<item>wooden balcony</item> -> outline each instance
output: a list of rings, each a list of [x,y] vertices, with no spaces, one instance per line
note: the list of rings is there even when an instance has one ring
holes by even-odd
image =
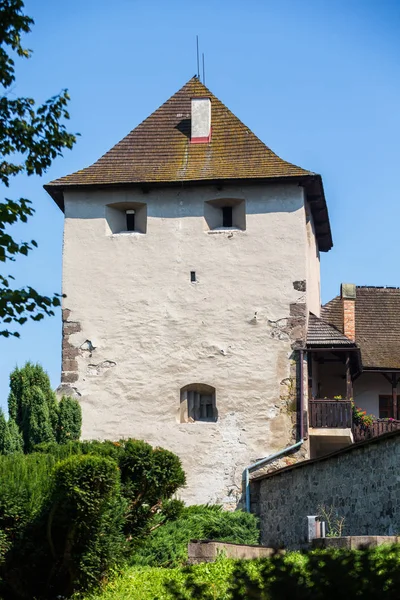
[[[400,420],[388,419],[378,419],[373,421],[372,425],[368,427],[361,425],[353,425],[353,432],[354,442],[358,442],[373,438],[386,433],[400,429]]]
[[[352,418],[352,404],[350,400],[313,399],[309,401],[309,426],[312,428],[336,428],[345,429],[352,428],[353,421]]]

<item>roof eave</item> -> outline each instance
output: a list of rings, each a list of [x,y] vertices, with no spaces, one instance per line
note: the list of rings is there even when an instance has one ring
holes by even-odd
[[[317,174],[308,177],[305,187],[307,201],[308,201],[313,218],[316,236],[317,237],[320,251],[325,252],[329,251],[333,246],[332,236],[327,205],[323,185],[321,176]]]

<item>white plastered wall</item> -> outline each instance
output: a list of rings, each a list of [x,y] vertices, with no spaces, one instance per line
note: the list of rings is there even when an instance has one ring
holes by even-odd
[[[354,383],[353,389],[354,393],[354,401],[357,406],[367,411],[368,414],[372,414],[377,418],[379,418],[379,395],[392,395],[392,387],[390,382],[386,380],[381,373],[372,373],[364,372]],[[397,392],[399,395],[399,385],[397,388]]]
[[[321,304],[320,287],[320,259],[318,246],[315,234],[315,229],[314,222],[309,205],[306,202],[306,220],[307,242],[307,299],[309,311],[319,317],[320,315]]]
[[[240,187],[226,186],[222,191],[210,186],[191,188],[154,190],[146,194],[139,190],[66,192],[63,276],[64,307],[71,311],[69,320],[79,324],[80,331],[70,335],[69,341],[78,351],[78,381],[73,384],[81,395],[84,438],[109,438],[136,437],[172,450],[181,457],[187,476],[187,486],[181,495],[189,502],[220,502],[234,506],[240,497],[242,471],[250,463],[292,443],[292,416],[287,398],[292,352],[288,321],[291,303],[306,303],[306,294],[296,289],[292,282],[308,279],[308,249],[302,188],[295,185],[271,185]],[[218,422],[179,423],[180,387],[197,382],[216,387]],[[246,231],[209,231],[204,218],[204,202],[224,197],[244,200],[246,208]],[[147,202],[147,234],[111,235],[105,219],[106,207],[114,202]],[[196,271],[196,284],[190,281],[190,271]]]

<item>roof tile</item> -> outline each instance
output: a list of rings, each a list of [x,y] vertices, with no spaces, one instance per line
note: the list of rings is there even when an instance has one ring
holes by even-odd
[[[355,311],[355,323],[356,343],[361,349],[363,368],[388,369],[400,369],[400,288],[368,287],[357,286],[356,290]],[[323,307],[321,315],[324,320],[343,332],[343,317],[341,300],[338,295]]]
[[[49,186],[60,186],[94,184],[116,184],[140,182],[171,182],[192,180],[284,177],[313,175],[314,174],[281,159],[262,142],[221,102],[196,78],[192,78],[189,82],[96,162],[89,167],[51,182]],[[212,134],[210,143],[198,144],[190,144],[190,123],[191,97],[205,95],[211,99],[212,113]]]

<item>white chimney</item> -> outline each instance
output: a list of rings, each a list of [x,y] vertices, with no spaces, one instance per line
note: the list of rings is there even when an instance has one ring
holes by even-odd
[[[211,136],[211,102],[210,98],[192,98],[191,103],[191,143],[206,143],[210,142]]]

